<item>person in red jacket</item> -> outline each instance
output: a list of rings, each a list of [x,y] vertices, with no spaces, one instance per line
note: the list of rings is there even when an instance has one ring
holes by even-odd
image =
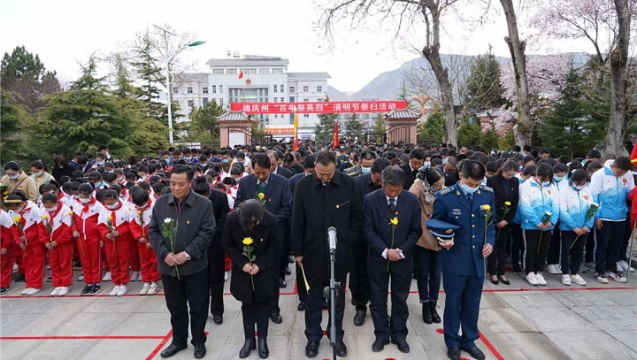
[[[115,286],[109,296],[124,296],[127,292],[127,285],[130,280],[129,268],[130,252],[130,221],[131,217],[129,209],[121,203],[116,190],[106,190],[104,194],[103,203],[105,207],[98,218],[98,226],[100,234],[105,238],[104,242],[107,260],[109,264],[111,272],[111,280]]]
[[[134,238],[137,242],[141,264],[141,276],[144,283],[139,295],[155,295],[159,290],[157,282],[162,278],[158,271],[157,258],[148,237],[148,229],[151,217],[153,204],[147,192],[143,190],[139,190],[132,193],[131,195],[135,208],[131,221],[131,232]]]
[[[128,281],[135,282],[141,280],[140,274],[141,270],[141,266],[140,255],[139,256],[137,241],[131,236],[129,236],[129,257],[130,255],[129,262],[130,268],[132,271],[130,274],[130,280]],[[118,185],[111,185],[108,189],[117,191],[119,202],[123,204],[123,206],[128,208],[132,215],[134,215],[132,211],[133,206],[134,206],[128,195],[128,193],[125,187],[121,187]],[[126,198],[122,195],[125,193],[127,194]]]
[[[42,217],[42,221],[39,226],[45,231],[46,237],[41,239],[48,250],[48,256],[52,274],[52,283],[55,289],[51,292],[51,296],[66,296],[72,283],[73,269],[72,217],[72,211],[59,200],[55,194],[48,193],[43,195],[42,200],[42,205],[43,209],[46,213]]]
[[[21,220],[21,216],[17,215],[14,219],[7,211],[0,209],[0,287],[0,295],[7,293],[11,284],[13,271],[14,257],[14,239],[20,237],[17,231],[17,225]]]
[[[101,236],[97,225],[99,215],[104,209],[101,203],[97,202],[93,195],[93,187],[88,184],[81,184],[78,188],[79,195],[79,200],[73,208],[74,216],[73,235],[78,244],[84,278],[85,286],[80,295],[95,295],[100,291],[101,271],[101,255],[100,242]]]
[[[42,220],[41,216],[43,215],[35,203],[28,200],[23,191],[14,191],[14,193],[8,196],[5,201],[10,211],[10,215],[15,219],[19,215],[21,218],[17,236],[13,238],[23,254],[25,273],[26,288],[22,291],[22,295],[34,295],[40,292],[42,288],[45,269],[46,248],[41,239],[46,239],[47,235],[42,231],[39,225]]]

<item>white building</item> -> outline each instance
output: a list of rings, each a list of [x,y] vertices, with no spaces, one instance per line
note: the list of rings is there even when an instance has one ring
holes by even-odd
[[[241,58],[236,52],[233,57],[222,59],[211,59],[206,63],[210,68],[210,73],[184,74],[177,77],[173,86],[173,97],[181,106],[180,113],[184,115],[183,120],[189,120],[188,115],[192,106],[203,106],[209,101],[215,101],[228,109],[231,102],[312,102],[325,100],[327,96],[327,81],[331,76],[325,72],[288,72],[289,60],[278,57],[256,56],[245,55]],[[266,130],[278,137],[288,137],[292,135],[293,114],[266,114],[258,116]],[[315,114],[299,114],[299,135],[313,134],[315,125],[319,123],[319,117]]]

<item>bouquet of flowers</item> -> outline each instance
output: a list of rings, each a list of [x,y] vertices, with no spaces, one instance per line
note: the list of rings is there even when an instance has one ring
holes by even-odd
[[[550,222],[551,216],[552,218],[552,213],[547,211],[546,211],[543,217],[542,218],[541,222],[542,224],[546,224],[546,223]]]
[[[595,203],[592,203],[587,211],[585,215],[585,219],[584,223],[588,222],[589,220],[593,218],[596,212],[599,207],[599,205]],[[581,235],[578,235],[575,239],[571,245],[570,249],[572,249],[575,244]]]
[[[491,207],[489,204],[484,204],[480,206],[481,211],[482,210],[485,221],[484,237],[483,242],[483,246],[487,244],[488,228],[493,222],[492,212]],[[484,259],[484,267],[486,273],[486,256]]]
[[[399,221],[398,220],[397,216],[396,216],[391,219],[390,220],[389,225],[391,225],[392,229],[392,236],[390,249],[393,249],[395,237],[394,235],[395,233],[395,229],[397,226]],[[390,261],[388,258],[387,265],[387,272],[389,272],[390,268]]]
[[[175,251],[175,245],[177,230],[177,226],[174,219],[170,218],[164,219],[162,230],[161,233],[164,237],[168,238],[171,244],[171,250],[174,255]],[[178,265],[176,265],[175,270],[178,280],[180,280],[180,276],[178,268]]]
[[[512,205],[510,201],[506,201],[501,209],[503,211],[503,215],[502,219],[504,220],[510,211],[511,209],[511,205]],[[500,237],[500,233],[501,229],[500,227],[498,230],[498,238]]]
[[[242,255],[246,257],[251,265],[253,265],[254,261],[256,260],[256,256],[253,254],[254,248],[252,245],[254,240],[250,237],[245,237],[242,242],[244,244],[243,251]],[[253,292],[255,290],[254,283],[253,275],[249,275],[251,276],[252,288]]]

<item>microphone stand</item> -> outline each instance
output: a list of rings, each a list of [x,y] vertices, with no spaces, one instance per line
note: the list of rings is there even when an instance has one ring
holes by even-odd
[[[335,307],[337,292],[341,285],[341,283],[336,281],[335,274],[335,261],[336,249],[330,249],[330,273],[331,271],[329,287],[324,289],[324,295],[330,302],[330,343],[333,349],[333,354],[332,356],[333,360],[337,360],[336,349],[336,327],[335,323],[336,323]]]

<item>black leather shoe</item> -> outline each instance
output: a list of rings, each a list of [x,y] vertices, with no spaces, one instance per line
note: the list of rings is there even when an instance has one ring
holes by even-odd
[[[311,358],[317,356],[318,352],[319,345],[319,341],[311,340],[307,343],[305,350],[306,357]]]
[[[171,357],[180,351],[186,349],[188,345],[184,345],[180,346],[173,343],[169,347],[162,351],[160,355],[162,358],[166,358]]]
[[[475,347],[469,348],[462,348],[462,350],[468,353],[469,353],[469,355],[475,359],[479,360],[483,360],[487,358],[486,357],[482,351],[477,347],[473,346]]]
[[[297,310],[300,311],[305,311],[306,307],[306,303],[304,302],[300,302],[297,307]]]
[[[290,269],[286,267],[284,271],[285,275],[291,275],[291,271]]]
[[[269,351],[267,343],[267,338],[260,338],[258,339],[259,345],[259,357],[262,359],[267,359],[269,356]]]
[[[287,284],[285,280],[283,279],[279,279],[279,287],[282,288],[286,288],[287,286]]]
[[[280,314],[278,313],[271,313],[270,316],[271,321],[276,324],[281,324],[282,322],[282,318]]]
[[[507,276],[501,275],[499,277],[500,282],[506,285],[510,285],[510,281],[505,277]]]
[[[353,321],[356,326],[361,326],[364,324],[366,315],[366,310],[362,309],[358,309],[357,311],[356,309],[356,314],[354,317]]]
[[[255,350],[256,348],[256,343],[254,338],[250,338],[252,339],[246,339],[244,344],[239,353],[239,358],[243,359],[244,358],[248,358],[246,357],[250,356],[251,350]]]
[[[372,345],[372,351],[375,352],[381,352],[384,348],[385,345],[389,344],[389,340],[385,339],[379,339],[377,338]]]
[[[214,323],[217,325],[221,325],[223,322],[223,316],[219,315],[214,315],[213,318]]]
[[[201,359],[205,357],[206,353],[206,348],[204,344],[202,343],[198,343],[194,344],[195,349],[194,352],[194,357],[197,359]]]
[[[408,353],[410,352],[410,348],[408,344],[405,340],[392,340],[392,343],[397,345],[398,350],[402,352],[403,353]]]
[[[459,360],[460,358],[460,347],[458,346],[451,346],[453,347],[449,347],[448,350],[447,354],[449,359],[454,360]]]
[[[346,357],[347,355],[347,348],[345,344],[344,344],[342,340],[337,340],[334,346],[335,346],[337,356],[340,357]]]
[[[429,301],[425,301],[427,302],[422,303],[422,316],[423,322],[425,322],[427,324],[432,324],[433,322],[430,308]]]
[[[437,301],[429,301],[430,311],[432,319],[433,322],[437,324],[440,323],[441,323],[441,319],[437,311]]]
[[[491,280],[490,280],[492,284],[497,285],[499,284],[499,277],[496,275],[491,275]]]

